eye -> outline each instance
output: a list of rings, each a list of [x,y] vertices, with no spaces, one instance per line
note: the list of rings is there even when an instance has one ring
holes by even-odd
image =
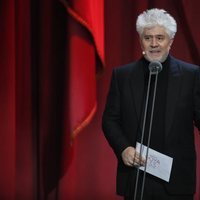
[[[150,41],[151,39],[151,37],[146,35],[145,37],[144,35],[144,40],[146,41]]]
[[[165,39],[164,36],[158,36],[156,37],[158,41],[163,41]]]

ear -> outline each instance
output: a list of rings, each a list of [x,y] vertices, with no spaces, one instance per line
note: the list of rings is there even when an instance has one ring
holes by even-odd
[[[170,43],[169,47],[170,45],[170,49],[173,43],[174,39],[171,39],[170,42]]]
[[[142,39],[143,38],[139,37],[139,40],[142,52],[144,49],[144,47],[142,43]]]

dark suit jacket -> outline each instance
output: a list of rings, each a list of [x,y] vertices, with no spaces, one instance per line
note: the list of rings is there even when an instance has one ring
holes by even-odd
[[[173,194],[191,194],[195,192],[196,169],[196,157],[194,139],[194,123],[199,130],[200,128],[200,71],[199,67],[176,59],[170,56],[170,60],[168,80],[168,87],[166,99],[165,136],[164,153],[172,157],[173,159],[173,163],[171,175],[169,183],[164,181],[163,182],[169,192]],[[117,178],[117,193],[124,196],[127,192],[130,185],[130,174],[135,175],[135,168],[124,166],[121,156],[122,151],[129,146],[135,146],[137,132],[141,130],[140,120],[141,116],[142,102],[144,86],[144,80],[142,62],[140,60],[135,62],[122,66],[113,70],[112,78],[110,88],[107,99],[105,110],[103,114],[102,125],[105,136],[116,155],[118,159]]]

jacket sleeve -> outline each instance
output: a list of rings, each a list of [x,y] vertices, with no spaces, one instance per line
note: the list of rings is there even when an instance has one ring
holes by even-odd
[[[120,115],[121,111],[121,107],[120,102],[121,104],[120,98],[121,98],[120,94],[119,83],[117,75],[119,76],[116,69],[114,69],[112,75],[112,77],[110,87],[108,94],[105,108],[102,119],[102,128],[105,136],[108,142],[112,148],[116,155],[119,160],[121,159],[121,154],[124,149],[129,146],[130,146],[129,143],[123,133],[122,127],[121,124],[121,117]]]
[[[200,132],[200,66],[197,71],[195,79],[194,94],[194,119],[195,125],[198,129]]]

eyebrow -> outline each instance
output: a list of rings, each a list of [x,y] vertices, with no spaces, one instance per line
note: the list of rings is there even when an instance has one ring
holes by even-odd
[[[143,35],[144,39],[146,37],[154,38],[152,37],[160,37],[164,38],[166,36],[161,34],[156,35],[152,35],[146,34],[148,35]]]

